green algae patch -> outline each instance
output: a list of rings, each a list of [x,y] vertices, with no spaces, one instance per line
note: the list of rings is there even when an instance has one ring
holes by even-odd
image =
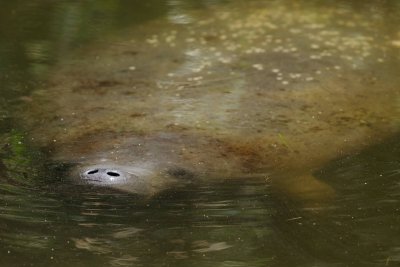
[[[30,148],[30,145],[26,141],[26,139],[22,133],[16,130],[12,130],[11,132],[2,136],[0,145],[1,147],[0,177],[14,183],[29,185],[36,183],[40,175],[42,163],[40,163],[41,153]]]

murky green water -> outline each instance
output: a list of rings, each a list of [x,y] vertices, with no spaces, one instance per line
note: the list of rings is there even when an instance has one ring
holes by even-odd
[[[72,184],[64,182],[64,166],[49,160],[47,151],[39,148],[31,136],[32,129],[19,119],[18,109],[31,101],[30,93],[42,90],[58,63],[73,56],[81,47],[102,41],[108,36],[135,30],[146,23],[166,18],[169,24],[164,26],[169,31],[176,25],[193,24],[192,12],[216,6],[221,10],[246,6],[246,1],[55,1],[3,1],[0,13],[0,266],[398,266],[400,262],[400,138],[398,134],[355,154],[334,160],[316,170],[315,175],[333,187],[336,192],[334,199],[311,209],[279,193],[268,183],[255,179],[205,181],[174,190],[168,190],[152,198],[145,198],[125,193]],[[378,44],[389,42],[388,49],[379,50],[381,57],[370,59],[363,42],[346,43],[345,48],[363,49],[362,60],[353,64],[372,66],[383,63],[376,72],[387,72],[392,86],[400,87],[392,73],[396,71],[400,57],[400,3],[396,1],[281,1],[287,3],[302,4],[309,12],[318,14],[328,7],[339,10],[340,14],[358,14],[360,21],[371,20],[376,27],[369,30],[368,36],[373,36]],[[362,35],[362,30],[353,25],[352,36]],[[280,1],[265,1],[276,8]],[[262,69],[263,65],[254,65],[254,70]],[[289,146],[284,136],[280,135],[282,142]],[[342,56],[351,54],[347,49]]]

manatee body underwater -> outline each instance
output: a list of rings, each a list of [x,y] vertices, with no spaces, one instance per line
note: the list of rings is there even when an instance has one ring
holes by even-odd
[[[342,10],[337,7],[327,7],[320,13],[297,1],[267,2],[252,2],[210,6],[204,10],[188,11],[188,20],[174,23],[160,19],[102,38],[79,49],[59,62],[50,74],[47,84],[34,92],[22,113],[34,142],[49,152],[51,161],[74,165],[69,174],[72,181],[106,187],[147,196],[197,180],[259,178],[286,194],[302,200],[318,200],[332,196],[335,191],[322,181],[314,177],[313,173],[331,160],[351,154],[391,136],[399,130],[399,56],[388,58],[386,54],[399,55],[400,32],[384,31],[385,26],[376,22],[380,19]]]

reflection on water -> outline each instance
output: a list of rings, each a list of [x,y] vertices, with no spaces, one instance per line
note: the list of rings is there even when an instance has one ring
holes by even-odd
[[[16,261],[20,264],[36,259],[39,255],[43,261],[49,264],[53,261],[63,266],[63,261],[68,259],[67,267],[78,260],[84,266],[89,262],[99,262],[101,266],[113,266],[128,265],[134,262],[142,266],[163,264],[169,262],[174,265],[179,263],[211,266],[227,257],[233,261],[246,263],[246,255],[251,255],[259,245],[257,240],[264,243],[266,237],[275,235],[269,228],[271,215],[274,213],[266,200],[268,196],[262,187],[250,184],[246,185],[232,184],[228,186],[221,184],[213,187],[207,186],[177,193],[170,193],[142,204],[132,196],[113,193],[95,193],[92,189],[85,191],[81,189],[78,195],[65,192],[54,194],[44,194],[12,188],[2,189],[1,212],[2,229],[1,236],[3,249],[7,251],[2,258],[4,263],[9,264]]]
[[[18,104],[32,101],[27,95],[32,90],[41,89],[47,74],[58,60],[66,57],[84,43],[93,41],[132,25],[138,27],[146,21],[165,16],[171,24],[184,25],[194,22],[191,11],[232,1],[45,1],[16,1],[5,3],[0,12],[0,146],[0,266],[9,266],[397,266],[400,262],[400,161],[400,147],[399,136],[356,155],[335,160],[315,173],[335,188],[337,195],[333,201],[312,210],[305,208],[273,190],[270,186],[255,179],[203,183],[165,192],[154,198],[145,199],[132,195],[94,187],[65,185],[55,167],[48,172],[42,151],[37,151],[29,145],[32,141],[12,115]],[[386,57],[377,60],[397,61],[400,36],[398,29],[400,7],[398,1],[336,1],[342,12],[359,12],[361,16],[371,16],[377,28],[369,28],[370,34],[383,43],[389,43],[394,50],[379,52]],[[343,50],[341,54],[344,58],[354,52],[350,48],[356,47],[362,58],[368,58],[370,40],[354,33],[350,39],[338,39],[333,45]],[[190,59],[177,75],[185,75],[185,71],[201,66],[205,56],[200,50],[187,50],[185,56]],[[238,100],[244,86],[243,79],[232,85],[231,103]],[[190,103],[182,102],[175,118],[183,121],[190,108]],[[309,1],[303,4],[318,13],[319,1]],[[385,29],[387,35],[398,39],[380,40],[381,29]],[[363,68],[364,60],[353,60],[356,68]],[[254,64],[254,70],[262,70],[265,66]],[[276,46],[281,50],[296,48],[288,46]],[[310,49],[320,49],[315,43]],[[223,117],[212,114],[218,121]],[[172,43],[173,39],[166,39],[165,43]],[[288,147],[285,137],[280,139]],[[149,46],[156,42],[150,38]],[[279,127],[286,126],[278,120]],[[257,55],[257,49],[249,52]],[[341,25],[350,28],[356,25]],[[249,31],[244,36],[251,38]],[[208,36],[211,42],[215,36]]]

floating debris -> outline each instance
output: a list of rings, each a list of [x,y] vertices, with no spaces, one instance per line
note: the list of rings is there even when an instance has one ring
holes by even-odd
[[[261,71],[261,70],[265,69],[264,68],[262,64],[253,64],[252,67],[256,69]]]

